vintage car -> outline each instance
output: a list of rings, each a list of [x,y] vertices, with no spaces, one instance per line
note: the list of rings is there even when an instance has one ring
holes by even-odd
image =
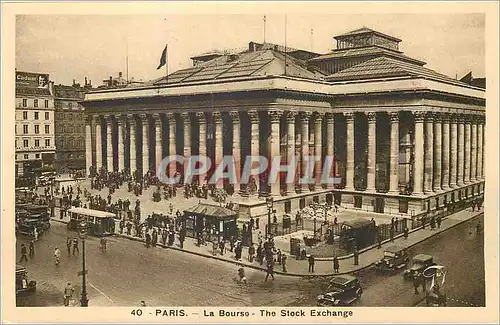
[[[16,209],[16,234],[31,235],[35,227],[36,227],[40,235],[45,231],[51,228],[50,218],[47,214],[41,213],[33,213],[29,211],[22,209]]]
[[[336,276],[331,280],[328,288],[328,292],[324,294],[317,297],[317,302],[318,306],[347,306],[351,305],[361,298],[362,293],[362,289],[360,285],[359,280],[355,277],[348,275],[344,275],[340,276]]]
[[[409,262],[409,259],[404,249],[400,247],[396,246],[392,246],[385,249],[384,253],[383,258],[376,262],[375,261],[375,266],[376,270],[384,272],[393,272],[397,271],[406,267]]]
[[[36,289],[36,281],[28,281],[27,272],[26,268],[25,267],[20,265],[16,265],[16,295],[20,295],[27,294],[34,292]]]
[[[430,266],[436,265],[433,260],[433,257],[429,255],[423,254],[419,254],[415,256],[414,256],[412,260],[412,266],[408,269],[404,271],[404,278],[409,279],[413,278],[415,276],[421,276],[421,275],[424,270]]]

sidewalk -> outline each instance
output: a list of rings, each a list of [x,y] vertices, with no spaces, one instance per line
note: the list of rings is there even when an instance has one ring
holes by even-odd
[[[387,241],[383,242],[381,249],[377,249],[375,245],[360,251],[359,258],[359,265],[354,265],[352,256],[342,257],[339,258],[340,274],[345,274],[360,270],[368,267],[381,258],[384,248],[395,245],[404,248],[408,248],[417,244],[435,235],[445,231],[473,218],[483,213],[482,211],[478,211],[472,212],[469,208],[458,212],[449,216],[443,220],[440,229],[431,230],[429,225],[424,229],[416,229],[411,232],[406,240],[402,236],[394,238],[394,242]],[[234,253],[227,250],[224,255],[220,255],[220,249],[216,255],[212,255],[212,246],[209,242],[207,246],[197,247],[194,238],[186,238],[183,249],[180,249],[177,239],[173,246],[164,246],[159,242],[156,249],[160,248],[173,249],[200,256],[219,260],[256,269],[265,270],[265,264],[262,268],[257,261],[250,263],[248,259],[248,248],[244,247],[242,254],[242,260],[238,261],[234,259]],[[315,273],[308,273],[308,260],[296,260],[294,257],[287,254],[287,273],[283,273],[280,265],[275,264],[275,273],[292,276],[320,276],[333,275],[333,267],[332,258],[328,258],[316,259],[315,268]],[[137,237],[130,236],[123,234],[118,236],[137,241],[145,241]],[[61,220],[58,217],[51,220],[66,223],[68,222],[67,217]]]

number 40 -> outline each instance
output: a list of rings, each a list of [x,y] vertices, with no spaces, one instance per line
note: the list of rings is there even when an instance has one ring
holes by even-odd
[[[131,314],[135,316],[142,316],[142,310],[140,309],[134,310],[136,309],[132,310]]]

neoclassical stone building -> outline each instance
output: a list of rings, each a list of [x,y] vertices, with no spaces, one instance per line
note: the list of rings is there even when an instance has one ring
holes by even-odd
[[[345,207],[410,217],[423,211],[435,210],[447,204],[479,195],[484,191],[485,90],[473,87],[424,67],[425,62],[408,57],[399,51],[400,39],[365,28],[335,37],[338,49],[325,55],[268,44],[250,43],[247,51],[234,54],[214,53],[193,57],[194,66],[142,86],[98,91],[87,94],[83,104],[87,115],[86,134],[86,166],[104,166],[109,170],[147,171],[155,169],[166,155],[206,155],[219,162],[223,155],[231,155],[241,162],[249,154],[271,157],[281,155],[283,164],[293,154],[301,157],[309,155],[334,156],[336,160],[336,174],[342,178],[342,184],[297,185],[284,182],[285,175],[269,186],[264,178],[258,185],[259,193],[274,196],[274,207],[280,212],[291,212],[313,201],[335,201]],[[266,214],[265,202],[250,191],[245,184],[238,184],[228,189],[239,204],[240,217]],[[315,173],[321,172],[322,162],[316,162]],[[299,161],[300,173],[304,173],[304,161]]]

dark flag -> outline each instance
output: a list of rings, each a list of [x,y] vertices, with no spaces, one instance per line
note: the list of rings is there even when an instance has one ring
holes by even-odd
[[[166,64],[167,58],[167,49],[168,45],[166,45],[163,51],[160,59],[160,63],[158,67],[157,66],[157,70],[164,66]]]

